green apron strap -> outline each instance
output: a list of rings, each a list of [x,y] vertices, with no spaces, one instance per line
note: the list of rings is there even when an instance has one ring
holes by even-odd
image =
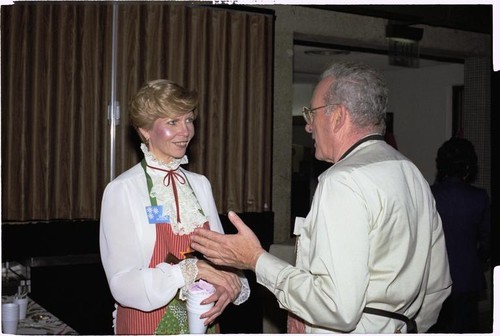
[[[141,166],[143,167],[145,173],[147,184],[148,190],[148,194],[152,206],[157,206],[157,202],[156,198],[151,196],[151,192],[153,185],[152,180],[150,176],[147,172],[146,166],[147,166],[145,159],[144,158],[141,162]]]

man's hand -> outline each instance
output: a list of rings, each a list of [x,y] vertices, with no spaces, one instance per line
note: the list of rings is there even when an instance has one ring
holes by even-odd
[[[201,228],[197,228],[192,236],[191,247],[203,254],[205,258],[217,265],[221,265],[228,266],[240,269],[248,269],[254,271],[259,256],[265,251],[262,247],[259,240],[250,228],[231,210],[228,214],[229,219],[233,224],[239,233],[235,234],[222,234]]]

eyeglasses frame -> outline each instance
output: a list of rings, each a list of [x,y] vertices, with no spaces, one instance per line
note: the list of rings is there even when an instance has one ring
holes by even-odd
[[[302,114],[304,119],[306,122],[306,124],[311,124],[313,119],[314,113],[319,109],[331,106],[340,105],[340,104],[336,103],[338,104],[327,104],[319,107],[313,108],[303,106],[302,110]]]

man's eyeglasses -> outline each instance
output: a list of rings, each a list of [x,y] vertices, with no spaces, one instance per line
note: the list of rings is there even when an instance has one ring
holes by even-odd
[[[311,124],[314,114],[318,110],[322,108],[331,106],[336,105],[340,105],[338,104],[328,104],[326,105],[314,108],[307,107],[305,106],[302,108],[302,112],[304,119],[305,120],[307,124]]]

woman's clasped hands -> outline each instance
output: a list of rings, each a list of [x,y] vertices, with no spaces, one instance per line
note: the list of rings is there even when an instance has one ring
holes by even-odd
[[[204,260],[198,260],[196,266],[197,264],[198,271],[197,280],[202,279],[208,282],[214,286],[216,290],[214,294],[201,302],[203,304],[215,302],[214,307],[200,317],[202,318],[206,318],[205,325],[210,325],[224,310],[226,306],[237,298],[241,290],[241,282],[239,276],[235,273],[229,270],[225,270],[215,267]]]

